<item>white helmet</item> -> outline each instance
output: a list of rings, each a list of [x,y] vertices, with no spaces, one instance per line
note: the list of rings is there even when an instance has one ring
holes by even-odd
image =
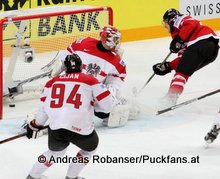
[[[120,31],[116,28],[110,25],[108,25],[103,27],[100,33],[100,39],[102,42],[103,43],[111,50],[116,50],[116,51],[118,50],[120,45],[121,35]]]

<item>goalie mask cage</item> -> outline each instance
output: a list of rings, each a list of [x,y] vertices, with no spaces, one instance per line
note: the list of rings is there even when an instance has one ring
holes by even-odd
[[[93,37],[98,39],[101,28],[106,25],[113,25],[113,13],[110,7],[73,6],[54,6],[56,7],[30,9],[17,12],[13,10],[13,14],[4,15],[4,13],[0,13],[1,20],[0,21],[0,70],[1,71],[0,82],[1,87],[0,94],[1,98],[0,111],[0,119],[2,119],[4,110],[4,106],[8,106],[8,102],[11,97],[13,97],[15,102],[17,97],[25,94],[25,89],[34,89],[40,86],[42,87],[49,78],[44,78],[44,80],[38,80],[20,85],[20,82],[43,73],[40,69],[54,59],[59,50],[63,50],[76,39],[80,37]],[[12,91],[15,95],[11,96]]]

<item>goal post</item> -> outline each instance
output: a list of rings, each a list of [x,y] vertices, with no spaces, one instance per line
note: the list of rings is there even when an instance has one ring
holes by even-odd
[[[30,9],[17,12],[15,11],[11,14],[5,14],[0,13],[0,89],[0,96],[1,100],[0,107],[0,119],[2,119],[4,111],[4,106],[7,105],[7,98],[16,98],[18,94],[24,95],[26,89],[30,89],[44,85],[48,78],[44,78],[44,80],[33,81],[34,77],[38,76],[43,77],[47,76],[41,70],[41,68],[50,62],[57,54],[58,50],[63,50],[76,39],[82,37],[90,37],[99,38],[99,33],[102,27],[106,25],[113,25],[113,12],[111,7],[72,6],[54,6],[56,7]]]

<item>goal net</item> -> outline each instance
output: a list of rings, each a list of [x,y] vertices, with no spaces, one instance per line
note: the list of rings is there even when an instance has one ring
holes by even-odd
[[[54,59],[59,51],[64,49],[75,40],[80,37],[89,37],[99,38],[99,33],[102,27],[109,24],[112,25],[113,21],[112,13],[112,9],[109,7],[74,6],[73,6],[55,6],[57,7],[43,8],[39,8],[20,11],[16,11],[0,13],[0,64],[0,69],[1,73],[0,82],[1,87],[0,94],[2,103],[0,105],[0,120],[4,112],[4,106],[8,106],[8,101],[13,100],[16,104],[16,99],[19,98],[25,99],[25,93],[39,89],[41,89],[49,78],[41,69],[44,66]]]

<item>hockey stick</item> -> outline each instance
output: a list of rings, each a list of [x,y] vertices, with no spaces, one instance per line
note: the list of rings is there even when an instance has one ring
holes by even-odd
[[[152,79],[155,75],[155,73],[153,73],[143,86],[139,91],[138,93],[140,93],[147,85]],[[161,65],[165,63],[172,53],[171,50],[168,55],[166,57],[161,63]]]
[[[54,58],[51,60],[53,61],[51,61],[40,69],[40,70],[44,72],[48,70],[49,66],[50,67],[55,63],[57,59],[56,59],[60,51],[58,51]]]
[[[215,94],[220,92],[220,89],[216,90],[201,96],[187,101],[181,103],[165,109],[157,111],[156,115],[159,115],[170,111],[180,107],[183,106],[187,105],[194,102],[202,99]]]
[[[25,84],[39,79],[42,78],[49,76],[50,76],[51,72],[47,72],[33,77],[31,77],[29,78],[19,82],[16,86],[9,89],[9,93],[8,94],[4,94],[3,97],[9,97],[15,94],[16,94],[17,89],[22,85],[23,85]]]
[[[20,134],[6,139],[5,139],[1,141],[0,140],[0,144],[6,143],[7,142],[20,138],[26,135],[28,133],[27,132]]]
[[[17,86],[21,85],[25,85],[23,84],[28,83],[36,80],[42,78],[49,76],[50,76],[51,72],[46,72],[44,73],[43,73],[39,75],[32,77],[31,77],[20,82],[19,82]]]
[[[0,144],[2,144],[16,139],[20,138],[24,136],[26,136],[27,132],[25,132],[14,136],[0,141]],[[40,130],[39,131],[43,130],[49,127],[47,126],[49,125],[45,126]]]

